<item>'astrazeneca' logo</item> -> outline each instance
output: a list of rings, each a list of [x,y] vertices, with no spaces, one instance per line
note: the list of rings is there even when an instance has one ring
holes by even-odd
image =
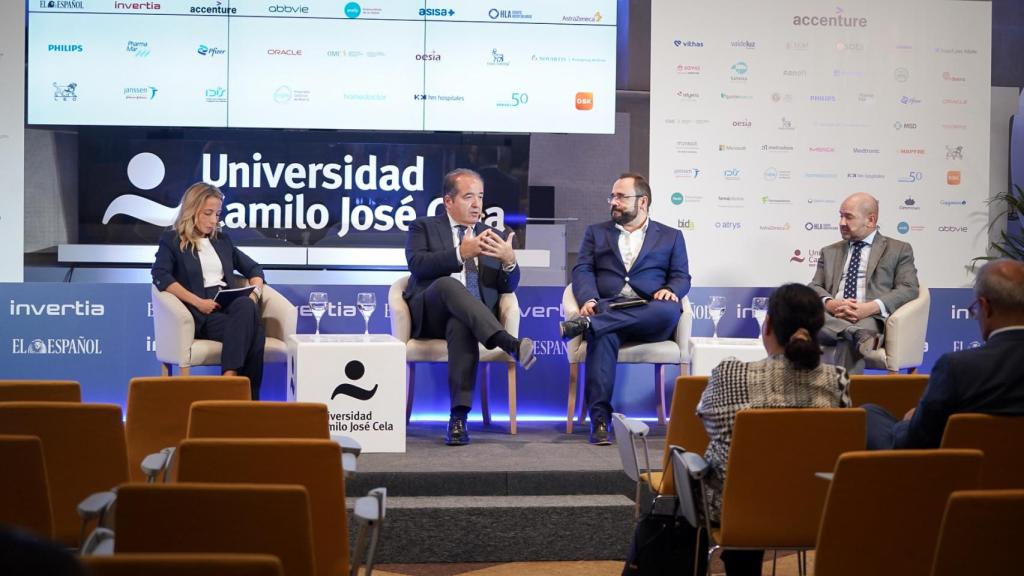
[[[703,48],[704,46],[703,41],[685,40],[680,40],[678,39],[673,41],[673,45],[678,48],[680,47],[689,48]]]
[[[487,63],[488,66],[509,66],[510,62],[506,60],[504,53],[500,53],[497,48],[493,48],[490,55],[490,59]]]
[[[491,8],[488,12],[488,17],[493,20],[529,20],[533,19],[533,15],[522,11],[523,10],[510,10]]]
[[[268,7],[268,12],[280,14],[309,14],[309,7],[304,5],[287,5],[275,4]]]
[[[11,338],[11,353],[18,355],[26,354],[39,355],[103,355],[100,338],[92,338],[79,337],[75,338],[37,338],[26,341],[22,338]]]
[[[34,304],[26,303],[18,303],[12,299],[9,303],[9,316],[25,316],[29,317],[50,316],[64,317],[69,316],[84,316],[93,317],[105,315],[105,305],[97,304],[87,300],[76,300],[72,303],[59,304],[55,303]]]
[[[603,20],[603,16],[601,15],[600,11],[596,11],[593,15],[563,15],[562,22],[573,23],[577,22],[586,23],[599,23]]]
[[[206,56],[213,57],[223,55],[226,53],[226,50],[221,48],[216,47],[208,46],[204,44],[200,44],[197,48],[196,52],[201,56]]]
[[[54,91],[54,101],[60,101],[65,102],[69,100],[73,101],[77,101],[78,97],[77,92],[77,83],[73,82],[63,85],[58,84],[54,81],[53,85]]]
[[[145,58],[151,54],[148,41],[136,41],[128,40],[126,47],[126,52],[140,58]]]
[[[155,99],[158,89],[153,86],[148,86],[146,87],[125,87],[123,90],[124,97],[126,101],[146,101]]]
[[[211,103],[220,103],[227,102],[227,96],[225,88],[219,86],[217,87],[205,89],[204,94],[206,102]]]
[[[48,44],[47,49],[48,52],[71,53],[81,53],[85,50],[82,44]]]

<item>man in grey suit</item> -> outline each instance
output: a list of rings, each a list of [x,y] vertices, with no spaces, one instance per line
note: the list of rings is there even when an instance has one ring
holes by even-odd
[[[820,344],[836,347],[834,363],[853,373],[863,372],[865,357],[879,356],[878,345],[885,319],[900,307],[918,296],[919,286],[912,248],[908,243],[882,236],[877,229],[879,207],[875,198],[865,193],[855,193],[844,201],[840,209],[840,230],[843,240],[822,248],[814,277],[809,285],[822,297],[826,310],[826,322],[819,334]]]

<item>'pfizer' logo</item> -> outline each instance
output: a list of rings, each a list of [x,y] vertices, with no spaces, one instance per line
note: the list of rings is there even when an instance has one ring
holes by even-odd
[[[906,234],[910,231],[910,227],[908,223],[904,221],[900,221],[897,226],[897,231],[901,234]]]
[[[137,188],[143,190],[150,190],[158,186],[163,180],[165,176],[165,168],[164,164],[160,158],[154,154],[149,152],[143,152],[134,156],[129,162],[127,168],[127,175],[130,182]]]

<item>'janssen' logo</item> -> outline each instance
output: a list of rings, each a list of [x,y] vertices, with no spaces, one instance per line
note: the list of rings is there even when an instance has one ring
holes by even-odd
[[[158,89],[152,86],[146,87],[125,87],[123,90],[125,101],[146,101],[155,99]]]
[[[47,48],[47,52],[72,53],[81,53],[85,50],[82,44],[49,44]]]

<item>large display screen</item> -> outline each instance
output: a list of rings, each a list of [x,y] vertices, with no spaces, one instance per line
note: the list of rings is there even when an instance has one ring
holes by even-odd
[[[30,0],[29,7],[27,112],[29,124],[449,131],[604,133],[614,132],[615,88],[616,2],[522,1],[511,5],[469,1],[380,0],[364,2],[337,0],[208,0],[123,1],[119,0]]]

